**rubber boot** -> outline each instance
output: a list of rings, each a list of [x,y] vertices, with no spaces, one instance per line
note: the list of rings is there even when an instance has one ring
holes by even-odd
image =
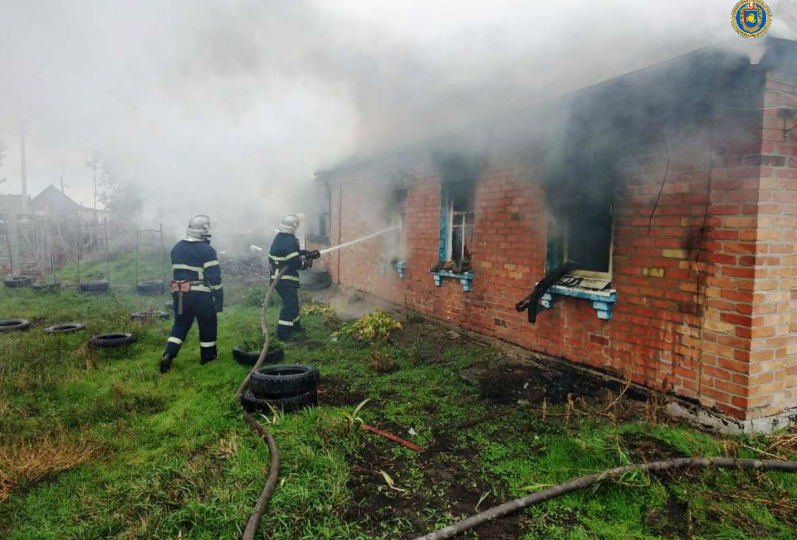
[[[216,359],[218,355],[214,355],[206,358],[202,357],[200,360],[200,364],[203,365],[204,365]]]
[[[173,357],[168,354],[164,354],[160,361],[160,373],[164,373],[168,372],[171,368]]]

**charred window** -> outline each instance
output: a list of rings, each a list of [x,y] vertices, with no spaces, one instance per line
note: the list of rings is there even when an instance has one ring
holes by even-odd
[[[581,269],[571,272],[572,275],[605,279],[611,279],[612,267],[613,232],[613,205],[611,201],[594,201],[570,204],[556,215],[550,229],[548,267],[554,268],[567,261],[572,261],[578,264]]]
[[[471,255],[474,233],[474,193],[472,187],[461,185],[453,185],[448,187],[449,211],[449,231],[448,260],[458,265],[471,262]]]
[[[319,191],[315,200],[314,216],[308,220],[308,239],[313,242],[327,245],[330,241],[331,201],[331,195],[328,186],[324,186]]]

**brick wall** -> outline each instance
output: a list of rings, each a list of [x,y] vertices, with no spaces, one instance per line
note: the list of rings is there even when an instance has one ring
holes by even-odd
[[[371,240],[327,257],[325,263],[338,283],[374,294],[426,315],[536,351],[610,371],[653,388],[667,390],[745,420],[771,415],[797,404],[797,347],[788,341],[797,330],[797,293],[792,293],[793,245],[797,195],[797,137],[785,142],[774,111],[762,120],[761,112],[719,111],[706,121],[681,126],[650,152],[623,161],[615,195],[615,235],[612,284],[619,294],[611,321],[601,321],[588,300],[555,296],[554,309],[542,311],[533,326],[513,306],[527,295],[545,271],[548,213],[540,174],[514,164],[493,164],[484,171],[476,187],[476,223],[473,256],[475,276],[471,292],[464,292],[460,282],[448,278],[437,288],[428,269],[437,261],[441,186],[436,170],[419,168],[410,187],[406,204],[407,272],[402,281],[391,268],[381,275],[377,263],[381,240]],[[365,169],[332,177],[332,244],[344,243],[380,229],[371,214],[384,189]],[[788,98],[774,94],[766,98],[769,104]],[[793,85],[779,85],[778,89],[796,93]]]
[[[752,252],[746,255],[749,274],[754,280],[754,301],[749,323],[751,341],[748,377],[739,381],[749,386],[749,408],[758,416],[770,416],[797,405],[797,303],[792,300],[797,297],[793,282],[795,262],[795,232],[797,209],[797,141],[794,131],[784,136],[784,119],[778,116],[778,110],[765,110],[763,130],[759,190],[743,202],[742,213],[756,217],[756,230],[745,232]],[[764,102],[766,108],[783,106],[793,108],[797,105],[797,78],[781,73],[771,73],[768,78]],[[786,130],[797,125],[796,118],[786,120]]]

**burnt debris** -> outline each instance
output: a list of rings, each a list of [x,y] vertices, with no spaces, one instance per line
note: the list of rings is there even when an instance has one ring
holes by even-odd
[[[538,311],[539,302],[545,293],[565,276],[571,272],[580,268],[579,264],[573,261],[567,261],[566,263],[550,271],[538,282],[530,295],[516,304],[515,308],[519,312],[528,310],[528,319],[531,324],[535,324]]]

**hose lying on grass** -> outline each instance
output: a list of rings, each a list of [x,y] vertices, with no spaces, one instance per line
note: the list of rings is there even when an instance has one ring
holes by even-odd
[[[533,505],[582,489],[589,487],[602,481],[620,477],[626,473],[635,471],[646,472],[653,472],[695,467],[712,467],[734,469],[757,469],[765,471],[776,471],[797,473],[797,462],[793,461],[737,459],[727,458],[681,458],[671,460],[619,467],[579,478],[497,506],[459,522],[426,535],[414,540],[440,540],[450,538],[490,521],[510,514]]]
[[[272,435],[245,410],[243,414],[245,420],[266,442],[270,453],[271,459],[267,481],[255,506],[254,510],[247,523],[243,536],[243,540],[253,540],[271,497],[276,487],[279,474],[280,456],[276,443]],[[264,346],[257,361],[239,387],[236,393],[236,401],[241,405],[241,397],[249,383],[253,372],[261,367],[265,360],[270,346],[270,338],[267,320],[267,310],[272,292],[284,273],[289,268],[285,267],[275,277],[268,290],[263,303],[261,327],[264,335]]]

